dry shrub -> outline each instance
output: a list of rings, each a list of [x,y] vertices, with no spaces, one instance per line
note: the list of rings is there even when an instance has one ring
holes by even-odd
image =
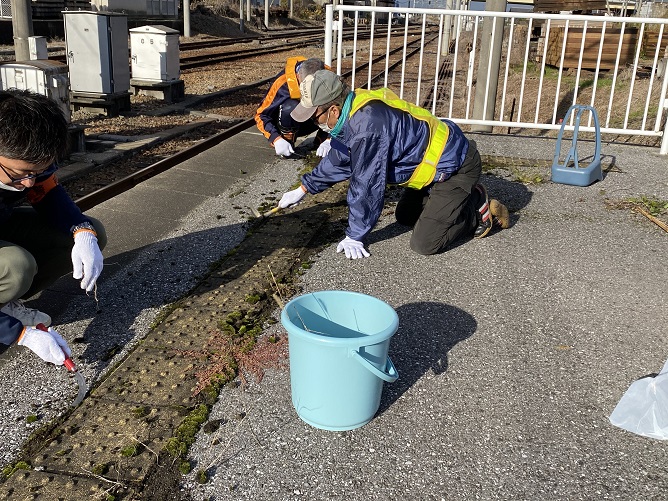
[[[193,393],[194,397],[210,386],[217,387],[232,380],[238,375],[243,385],[247,384],[250,377],[254,377],[256,382],[261,382],[266,369],[284,367],[287,359],[287,336],[265,336],[256,341],[247,337],[240,337],[216,330],[212,333],[206,350],[197,350],[179,351],[179,354],[199,360],[200,364],[195,373],[197,382]]]

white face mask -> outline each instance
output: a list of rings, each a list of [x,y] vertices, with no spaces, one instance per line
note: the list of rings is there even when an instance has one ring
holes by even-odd
[[[19,192],[24,190],[26,186],[20,185],[19,184],[20,188],[19,188],[13,185],[8,185],[1,182],[0,183],[0,189],[3,189],[9,191]]]
[[[318,127],[323,131],[329,134],[333,129],[329,127],[326,123],[322,124],[319,124]]]
[[[333,129],[328,126],[329,116],[330,116],[331,108],[330,109],[327,114],[327,117],[325,123],[319,123],[318,126],[321,130],[329,134]]]

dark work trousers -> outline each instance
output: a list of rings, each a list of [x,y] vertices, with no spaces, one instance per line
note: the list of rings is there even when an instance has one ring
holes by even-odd
[[[13,210],[9,219],[0,225],[0,305],[21,298],[26,299],[50,286],[60,277],[73,271],[71,256],[74,241],[71,233],[64,233],[51,225],[37,214],[33,208],[21,207]],[[95,228],[100,249],[105,247],[107,239],[104,227],[97,219],[89,218]]]
[[[479,181],[482,169],[481,159],[474,141],[469,140],[469,149],[462,167],[446,181],[434,184],[421,190],[406,188],[398,203],[395,214],[397,222],[403,225],[414,227],[410,242],[410,248],[421,255],[429,255],[444,251],[447,246],[461,237],[473,232],[477,224],[477,211],[479,202],[477,194],[472,194],[474,187]]]

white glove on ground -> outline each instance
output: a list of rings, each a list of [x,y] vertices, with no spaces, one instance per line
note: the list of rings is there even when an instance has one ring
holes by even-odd
[[[364,244],[362,242],[354,240],[349,237],[347,237],[338,244],[336,252],[338,253],[344,251],[347,258],[352,259],[360,259],[364,257],[369,257],[370,253],[364,248]]]
[[[43,331],[33,327],[25,327],[24,332],[17,343],[28,348],[45,361],[58,365],[63,365],[65,358],[71,356],[71,351],[66,342],[58,332],[51,328],[47,331]]]
[[[316,155],[321,157],[325,157],[330,150],[331,148],[331,140],[327,139],[320,144],[316,151]]]
[[[73,267],[73,279],[81,279],[81,288],[89,292],[93,290],[95,283],[103,268],[103,257],[98,245],[96,236],[91,231],[83,230],[78,230],[74,236],[74,244],[71,255]]]
[[[288,157],[294,152],[292,145],[286,140],[282,138],[277,138],[274,144],[275,151],[277,155]]]
[[[285,193],[280,200],[277,206],[281,208],[286,208],[295,204],[299,202],[306,194],[306,193],[301,186],[296,189]]]

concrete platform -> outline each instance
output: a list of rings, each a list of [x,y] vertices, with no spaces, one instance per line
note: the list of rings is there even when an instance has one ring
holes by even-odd
[[[194,473],[171,476],[184,499],[482,499],[660,499],[668,488],[668,452],[661,442],[640,437],[610,426],[606,419],[632,380],[659,370],[668,357],[666,297],[668,238],[657,226],[631,211],[611,208],[610,202],[648,195],[668,201],[668,160],[654,149],[604,144],[604,181],[584,188],[547,182],[555,140],[473,134],[481,154],[504,159],[482,177],[491,194],[510,205],[513,226],[479,241],[468,241],[439,256],[417,256],[409,251],[410,230],[395,224],[391,213],[397,192],[391,192],[384,215],[369,241],[370,258],[351,262],[335,252],[346,221],[334,221],[329,232],[321,232],[327,243],[298,281],[305,291],[345,288],[382,298],[398,311],[401,326],[389,346],[400,380],[385,386],[378,416],[362,429],[339,433],[316,430],[301,421],[292,407],[288,369],[270,370],[262,382],[223,390],[209,417],[223,423],[215,434],[200,433],[188,457]],[[265,272],[274,260],[283,264],[300,248],[312,245],[286,226],[298,214],[309,225],[332,206],[325,202],[305,204],[271,219],[265,230],[252,233],[269,262],[242,259],[249,248],[240,247],[232,264],[209,281],[208,290],[193,292],[193,301],[151,330],[162,308],[183,295],[220,259],[246,238],[251,206],[274,202],[295,182],[304,162],[277,158],[265,139],[253,129],[89,212],[106,223],[110,240],[96,304],[65,277],[35,303],[53,315],[58,329],[68,340],[87,379],[109,381],[72,416],[85,433],[98,421],[88,417],[140,404],[143,380],[131,370],[121,390],[134,397],[125,402],[110,401],[119,393],[109,390],[114,364],[136,347],[158,364],[160,343],[175,328],[181,343],[201,342],[223,301],[206,296],[239,279],[240,291],[249,286],[244,274]],[[76,391],[61,370],[38,363],[30,352],[13,348],[0,360],[6,413],[0,417],[0,431],[6,439],[1,458],[7,461],[31,431],[61,413]],[[59,473],[72,472],[83,459],[70,451],[76,437],[64,436],[38,461]],[[124,431],[159,448],[164,442],[131,422],[116,428],[101,454],[110,455]],[[132,481],[144,474],[151,452],[147,451],[120,470]],[[532,163],[544,181],[528,185],[516,180]],[[36,472],[18,475],[14,484],[29,489],[43,480]],[[91,478],[76,492],[79,498],[101,487]],[[206,471],[208,483],[199,485],[194,476],[200,468]],[[166,408],[160,396],[151,396],[151,406]],[[40,415],[37,423],[27,425],[21,416]],[[285,335],[279,322],[266,332]],[[176,426],[173,413],[160,426]],[[180,402],[188,395],[178,388]]]

